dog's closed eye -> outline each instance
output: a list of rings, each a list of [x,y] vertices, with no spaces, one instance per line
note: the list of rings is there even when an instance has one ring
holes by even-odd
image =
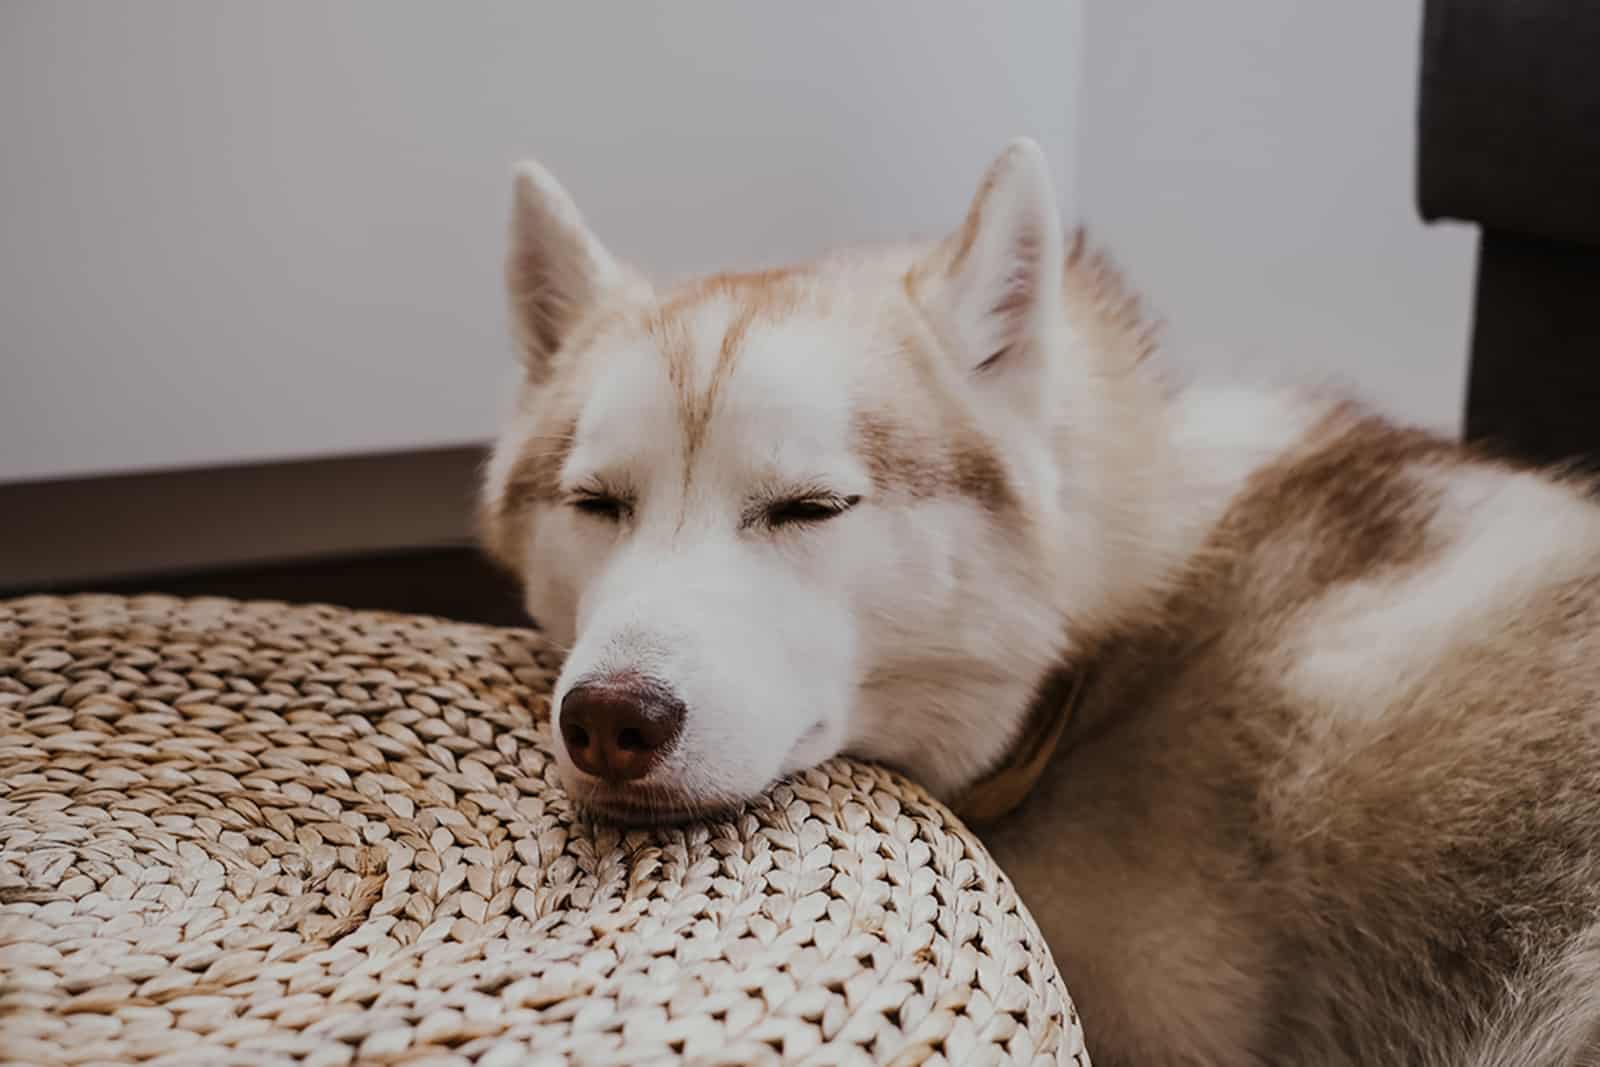
[[[606,521],[615,522],[624,518],[631,512],[631,506],[627,500],[620,496],[599,490],[584,490],[573,494],[568,500],[569,505],[583,514]]]
[[[763,503],[755,517],[760,522],[771,528],[819,523],[839,516],[857,505],[862,498],[858,495],[844,495],[829,493],[817,493],[783,498]]]

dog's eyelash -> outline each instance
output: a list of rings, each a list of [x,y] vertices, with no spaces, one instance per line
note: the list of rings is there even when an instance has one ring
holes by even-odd
[[[619,521],[627,516],[632,510],[630,502],[622,496],[600,490],[581,490],[572,494],[568,499],[569,505],[581,513],[608,521]]]
[[[762,509],[761,518],[769,528],[822,522],[841,515],[858,504],[862,498],[858,495],[820,494],[816,495],[792,497],[767,503]]]

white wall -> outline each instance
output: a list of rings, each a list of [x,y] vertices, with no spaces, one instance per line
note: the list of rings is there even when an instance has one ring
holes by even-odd
[[[688,2],[490,3],[142,0],[122,5],[8,0],[0,15],[0,481],[482,441],[491,431],[510,364],[497,279],[510,163],[535,154],[558,170],[615,249],[663,271],[770,262],[842,242],[953,226],[984,162],[1013,133],[1033,132],[1070,186],[1078,0],[909,4]]]
[[[1413,167],[1421,0],[1086,0],[1078,161],[1078,194],[1095,231],[1167,320],[1172,358],[1188,372],[1349,383],[1397,415],[1450,431],[1458,429],[1463,399],[1473,266],[1473,230],[1423,227],[1413,208]]]
[[[1459,422],[1472,271],[1471,232],[1421,226],[1411,198],[1419,0],[1335,4],[1312,0],[1048,0],[907,5],[592,2],[587,4],[142,0],[137,5],[10,0],[0,21],[0,481],[421,447],[483,440],[511,371],[497,281],[510,161],[537,154],[562,174],[612,245],[655,269],[673,272],[801,256],[833,242],[940,230],[961,211],[979,167],[1007,136],[1029,131],[1046,142],[1072,214],[1084,214],[1166,319],[1173,358],[1184,368],[1299,379],[1346,378],[1398,414],[1452,430]]]

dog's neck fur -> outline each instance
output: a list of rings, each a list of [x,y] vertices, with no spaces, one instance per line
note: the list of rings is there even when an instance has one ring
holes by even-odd
[[[1062,371],[1051,390],[1059,405],[1054,459],[1061,474],[1055,519],[1036,530],[1039,574],[1060,574],[1054,586],[1063,637],[1057,655],[1018,686],[994,688],[982,697],[1008,696],[970,714],[992,723],[993,707],[1008,707],[1006,731],[986,730],[987,752],[964,751],[970,762],[960,775],[915,766],[912,772],[974,821],[989,822],[1017,806],[1043,771],[1056,747],[1093,724],[1067,722],[1097,655],[1120,630],[1158,621],[1176,588],[1208,565],[1205,556],[1215,526],[1255,471],[1283,456],[1333,407],[1336,399],[1307,392],[1275,392],[1243,388],[1174,389],[1155,369],[1152,335],[1108,265],[1086,249],[1080,236],[1067,262],[1061,318],[1043,342],[1055,349],[1046,363]],[[1112,517],[1092,545],[1070,542],[1084,533],[1070,521],[1081,514]],[[1085,557],[1099,560],[1098,568],[1084,568]],[[932,762],[945,762],[945,752],[933,752]]]
[[[951,802],[950,807],[970,825],[981,828],[1012,813],[1027,797],[1055,755],[1072,724],[1091,673],[1087,664],[1063,662],[1045,675],[1028,710],[1021,733],[996,767],[964,788]]]
[[[899,765],[939,796],[973,810],[972,789],[982,781],[986,810],[1011,806],[992,797],[1012,794],[1037,771],[1039,743],[1059,717],[1042,698],[1054,674],[1081,671],[1094,649],[1123,627],[1149,622],[1202,551],[1216,522],[1253,470],[1279,456],[1305,429],[1319,403],[1308,397],[1265,394],[1254,389],[1177,391],[1151,358],[1155,335],[1111,266],[1078,234],[1066,255],[1058,314],[1047,317],[1034,343],[1045,349],[1040,390],[1048,410],[1048,455],[1038,468],[1013,472],[1030,501],[1023,537],[1043,603],[1029,606],[1035,627],[1059,635],[1023,670],[997,678],[990,663],[950,662],[940,656],[896,664],[892,674],[867,680],[896,706],[915,706],[919,715],[941,722],[940,729],[872,738],[860,754]],[[1003,440],[1013,432],[1009,412],[989,420],[981,405],[971,413],[987,433]],[[1033,443],[1023,436],[1005,442],[1005,452],[1025,457]]]

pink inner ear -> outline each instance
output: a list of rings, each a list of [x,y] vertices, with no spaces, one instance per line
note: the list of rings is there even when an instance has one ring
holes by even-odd
[[[990,313],[1000,322],[1001,346],[976,366],[978,371],[986,370],[1005,356],[1013,347],[1026,326],[1026,318],[1039,295],[1036,291],[1040,270],[1041,242],[1033,232],[1025,231],[1015,235],[1009,250],[1012,258],[1011,267]]]
[[[524,340],[532,347],[530,369],[536,372],[542,370],[541,361],[559,348],[577,312],[587,279],[583,274],[585,253],[569,235],[547,229],[540,231],[536,239],[525,237],[513,248],[506,265],[508,284]]]
[[[550,353],[559,348],[565,328],[569,310],[564,295],[552,285],[547,274],[540,272],[549,264],[534,262],[531,256],[522,276],[525,294],[523,304],[530,331],[544,352]]]

